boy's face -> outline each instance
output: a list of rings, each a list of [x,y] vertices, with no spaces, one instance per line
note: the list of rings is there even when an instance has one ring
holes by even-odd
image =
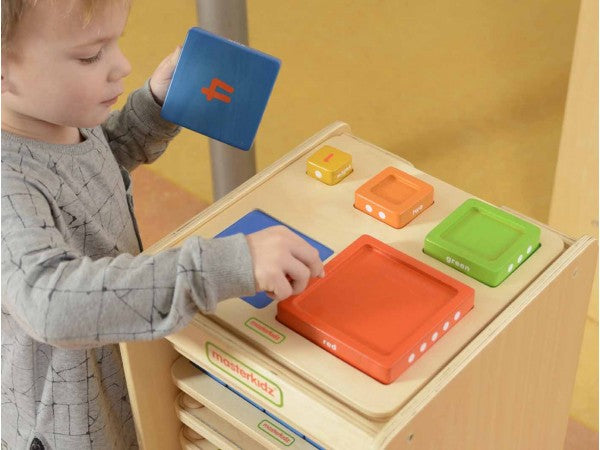
[[[25,132],[27,127],[50,128],[70,127],[81,128],[97,126],[107,118],[112,106],[123,91],[123,78],[130,73],[131,66],[119,49],[118,40],[122,34],[128,15],[128,7],[120,1],[107,1],[96,9],[90,23],[85,26],[81,0],[39,0],[36,5],[25,12],[11,43],[11,52],[3,53],[2,74],[3,129],[6,121],[16,121]]]

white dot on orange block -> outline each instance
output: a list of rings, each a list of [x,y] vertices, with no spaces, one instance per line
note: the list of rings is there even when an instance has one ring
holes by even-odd
[[[374,210],[373,209],[371,205],[367,204],[365,207],[366,211],[370,213]]]
[[[382,211],[381,210],[378,214],[381,219],[385,219],[386,217],[385,213]]]

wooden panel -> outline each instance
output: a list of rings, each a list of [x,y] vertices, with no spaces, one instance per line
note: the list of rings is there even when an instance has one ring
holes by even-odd
[[[180,398],[179,405],[177,409],[180,416],[186,411],[197,419],[211,425],[215,430],[226,435],[236,443],[249,442],[241,447],[245,449],[251,447],[276,450],[283,444],[292,450],[314,450],[313,446],[299,436],[285,429],[276,421],[241,397],[197,369],[186,359],[182,357],[173,365],[173,375],[174,381],[182,391],[194,396],[205,406],[198,408],[185,407]],[[237,437],[243,434],[244,436],[233,439],[234,434],[225,434],[226,427],[217,427],[217,421],[204,420],[202,413],[207,409],[227,422],[227,425],[235,427]],[[197,430],[203,434],[202,430]]]
[[[389,448],[403,448],[409,444],[412,450],[432,449],[456,450],[483,448],[487,450],[530,449],[561,450],[563,445],[579,347],[581,342],[586,303],[597,257],[597,242],[588,238],[577,242],[544,274],[536,285],[525,292],[493,322],[460,355],[470,355],[461,365],[450,365],[405,407],[381,434],[382,438],[379,445]]]
[[[317,442],[331,445],[333,433],[336,445],[344,449],[367,448],[381,425],[367,420],[339,403],[317,387],[307,383],[297,375],[267,358],[221,328],[206,316],[200,314],[195,317],[195,324],[169,337],[176,350],[186,358],[217,376],[231,387],[301,432],[308,435]],[[183,383],[180,376],[174,375],[178,384],[187,394],[200,401],[202,396],[200,392],[194,393],[190,383]],[[238,377],[232,371],[222,370],[227,366],[233,368],[237,374],[246,373]],[[217,356],[211,356],[212,348],[218,352]],[[227,359],[225,364],[218,364],[221,358]],[[230,417],[229,421],[236,422],[238,418]]]
[[[574,236],[589,234],[598,238],[598,73],[598,0],[582,0],[580,5],[579,20],[575,44],[554,185],[549,218],[549,223]],[[599,305],[598,300],[598,276],[596,275],[589,302],[586,330],[581,356],[571,410],[572,416],[587,426],[598,431],[598,343],[597,338]]]
[[[598,237],[598,66],[598,0],[581,0],[579,22],[574,51],[556,172],[549,218],[549,224],[575,236],[586,234]],[[598,322],[598,293],[597,278],[588,312],[590,317]]]
[[[136,342],[120,344],[126,379],[140,447],[144,450],[168,450],[180,448],[178,434],[181,426],[175,414],[174,405],[178,390],[171,381],[170,371],[173,363],[179,356],[168,341],[161,339],[156,341],[146,342]]]

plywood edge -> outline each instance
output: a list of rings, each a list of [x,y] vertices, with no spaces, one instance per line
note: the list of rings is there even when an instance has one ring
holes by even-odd
[[[145,450],[156,449],[165,450],[178,448],[177,435],[180,425],[171,406],[176,396],[178,391],[174,384],[164,382],[170,379],[170,369],[172,364],[179,356],[168,341],[161,339],[156,341],[146,342],[132,342],[119,344],[130,401],[140,448]]]
[[[376,438],[376,448],[382,448],[415,418],[426,405],[433,399],[468,365],[509,326],[513,320],[519,316],[528,305],[536,299],[543,290],[562,273],[567,266],[585,254],[589,264],[598,257],[598,241],[587,234],[579,239],[556,260],[524,291],[510,304],[483,330],[457,354],[455,358],[422,389],[389,421]]]
[[[284,156],[273,163],[239,186],[181,226],[144,251],[151,254],[176,246],[196,229],[208,221],[249,192],[255,189],[268,180],[275,174],[282,170],[304,154],[330,138],[351,132],[350,126],[344,122],[336,121],[302,143]]]
[[[328,408],[336,417],[350,425],[350,429],[359,431],[370,438],[378,433],[382,426],[381,422],[371,420],[348,406],[297,373],[282,365],[268,356],[256,351],[251,341],[231,333],[214,320],[213,316],[197,314],[193,322],[185,328],[174,334],[167,337],[177,352],[187,359],[211,372],[213,368],[206,366],[202,358],[200,349],[203,345],[199,344],[202,334],[219,344],[239,349],[246,358],[245,363],[251,362],[252,367],[258,367],[266,373],[277,382],[284,382],[303,397],[309,398]],[[266,409],[272,411],[270,404],[263,404]],[[250,397],[256,401],[260,404],[260,399]]]
[[[558,235],[565,243],[566,247],[569,247],[575,243],[576,239],[567,235],[560,231],[542,222],[535,219],[529,217],[509,207],[501,206],[500,208],[506,211],[527,221]]]

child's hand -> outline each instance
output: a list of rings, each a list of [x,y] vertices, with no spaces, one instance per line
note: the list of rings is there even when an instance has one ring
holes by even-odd
[[[164,102],[168,88],[170,83],[182,48],[178,46],[175,51],[166,57],[159,65],[150,78],[150,89],[155,99],[161,106]]]
[[[289,229],[283,226],[274,226],[248,235],[247,239],[250,249],[254,267],[254,273],[257,291],[267,291],[267,294],[277,300],[282,300],[293,294],[298,294],[306,288],[310,277],[324,277],[324,269],[317,250]]]

